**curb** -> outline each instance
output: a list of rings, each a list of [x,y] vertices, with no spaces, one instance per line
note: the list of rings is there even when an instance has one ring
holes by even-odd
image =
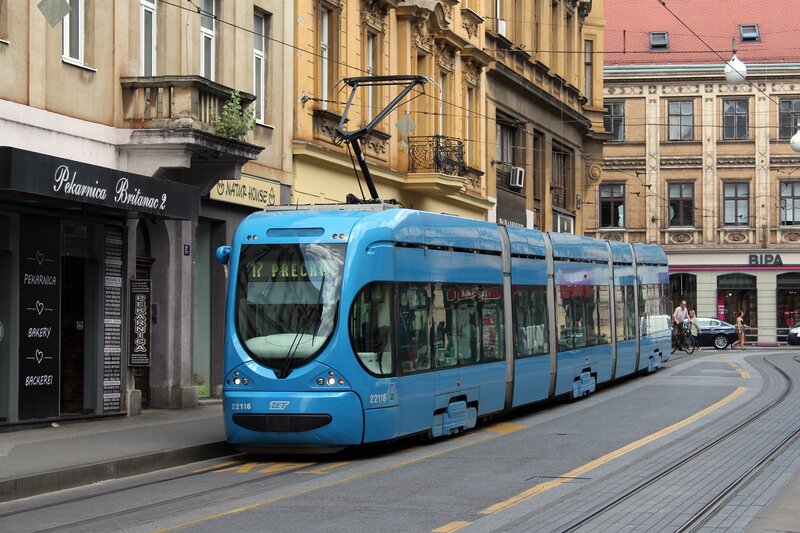
[[[37,495],[91,484],[103,481],[127,477],[237,453],[235,449],[225,441],[221,441],[171,450],[121,458],[98,463],[64,468],[60,470],[31,475],[14,479],[0,480],[0,502],[6,502]]]

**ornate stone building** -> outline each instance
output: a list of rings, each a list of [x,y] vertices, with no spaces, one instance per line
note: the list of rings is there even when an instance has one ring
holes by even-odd
[[[790,149],[789,140],[797,131],[800,102],[800,58],[793,45],[791,23],[800,10],[794,3],[785,2],[780,9],[765,9],[757,3],[732,0],[722,13],[709,2],[676,4],[669,13],[661,4],[621,0],[607,0],[605,62],[605,122],[613,138],[604,147],[605,160],[600,180],[591,183],[584,213],[587,234],[608,239],[661,244],[669,256],[672,303],[685,299],[701,316],[733,322],[737,310],[745,310],[745,321],[753,327],[748,337],[750,341],[775,342],[784,340],[788,328],[796,324],[800,314],[800,209],[799,156]],[[732,39],[738,56],[746,65],[746,81],[733,85],[724,78],[723,69],[733,52]]]
[[[546,1],[470,0],[402,1],[392,0],[297,0],[297,67],[295,73],[293,203],[343,202],[347,192],[362,196],[347,149],[334,135],[349,95],[338,82],[343,78],[376,75],[424,76],[429,80],[381,122],[364,149],[381,198],[397,200],[408,207],[526,226],[579,231],[575,223],[587,163],[599,167],[602,135],[602,75],[596,52],[602,49],[602,2],[567,0]],[[367,124],[397,93],[397,87],[383,86],[357,92],[347,116],[349,131]]]

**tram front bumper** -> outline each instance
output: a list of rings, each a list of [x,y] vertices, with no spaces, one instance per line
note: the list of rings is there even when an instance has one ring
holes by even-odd
[[[364,418],[360,398],[351,391],[329,392],[286,392],[224,391],[224,414],[227,438],[231,444],[245,446],[344,446],[361,444],[363,438]]]

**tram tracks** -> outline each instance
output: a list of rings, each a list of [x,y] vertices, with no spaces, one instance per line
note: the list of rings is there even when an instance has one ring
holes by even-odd
[[[794,389],[794,378],[761,355],[761,360],[775,370],[783,378],[784,386],[779,395],[764,406],[716,437],[697,447],[673,463],[634,485],[618,496],[596,508],[578,520],[558,528],[561,531],[578,531],[587,526],[595,525],[605,517],[648,489],[671,476],[717,447],[731,439],[764,417],[787,400]],[[717,489],[716,494],[705,502],[700,509],[694,512],[679,526],[670,530],[683,532],[696,531],[706,524],[744,487],[757,476],[789,446],[800,437],[800,427],[797,427],[782,439],[732,481]],[[800,362],[797,357],[793,357],[794,362]]]

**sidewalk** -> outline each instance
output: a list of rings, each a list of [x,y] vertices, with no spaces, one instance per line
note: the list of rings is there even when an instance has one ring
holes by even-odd
[[[234,449],[225,443],[225,436],[221,402],[186,410],[146,410],[139,416],[66,423],[60,426],[4,432],[0,432],[0,502],[12,500],[49,492],[143,473],[233,453]]]

